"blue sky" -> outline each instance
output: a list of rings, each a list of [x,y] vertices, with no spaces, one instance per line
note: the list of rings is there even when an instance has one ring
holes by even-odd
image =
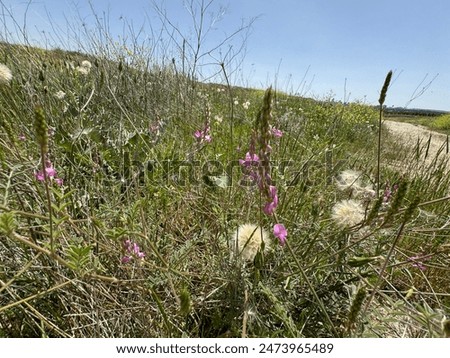
[[[450,1],[445,0],[216,0],[210,10],[218,10],[220,3],[227,9],[221,21],[215,24],[205,41],[206,47],[212,46],[237,29],[245,21],[256,17],[246,42],[246,56],[235,78],[237,84],[263,87],[276,84],[278,89],[288,92],[298,92],[304,95],[321,99],[331,95],[337,100],[363,101],[370,104],[376,104],[386,73],[390,70],[394,71],[394,79],[386,100],[387,106],[406,106],[413,108],[428,108],[450,111],[450,29],[447,18],[450,13]],[[80,24],[80,18],[89,26],[95,21],[87,0],[30,0],[27,16],[27,27],[31,41],[43,43],[40,35],[44,30],[48,35],[53,31],[50,22],[63,33],[67,28],[67,21]],[[160,24],[155,14],[151,0],[93,0],[92,5],[98,15],[108,14],[110,31],[113,37],[121,36],[124,24],[132,22],[135,29],[144,24],[147,35],[159,28]],[[177,27],[186,35],[190,33],[190,18],[183,5],[183,0],[157,0]],[[0,0],[0,8],[10,9],[17,22],[22,26],[27,0]],[[0,29],[3,39],[7,31],[12,29],[8,14],[3,11]],[[431,81],[433,81],[423,95],[409,103],[415,94]],[[238,46],[239,36],[233,46]]]

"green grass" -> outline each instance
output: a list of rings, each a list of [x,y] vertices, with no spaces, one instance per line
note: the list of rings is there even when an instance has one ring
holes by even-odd
[[[449,178],[445,160],[426,164],[413,148],[399,147],[394,137],[383,137],[380,193],[375,193],[377,162],[377,111],[357,102],[345,106],[333,101],[316,101],[275,91],[273,101],[264,100],[264,91],[195,81],[169,66],[141,66],[144,53],[134,53],[134,66],[121,61],[123,48],[110,49],[114,56],[91,55],[45,50],[1,43],[0,62],[12,69],[13,81],[0,87],[0,308],[0,337],[348,337],[389,336],[442,337],[440,322],[449,311]],[[279,202],[273,216],[262,211],[269,199],[267,190],[250,183],[240,162],[249,150],[253,137],[256,154],[270,142],[270,169]],[[257,253],[253,262],[243,262],[232,246],[237,226],[250,222],[268,230],[270,250]],[[362,222],[345,227],[333,218],[333,209],[338,201],[355,199],[362,208]],[[38,181],[35,175],[42,168],[42,156],[51,162],[63,184],[58,186],[54,178]],[[287,244],[282,247],[271,231],[276,223],[282,223],[288,231]],[[351,169],[358,173],[358,182],[338,187],[342,172]],[[212,142],[196,140],[193,132],[204,129],[207,122]],[[267,134],[267,124],[283,131],[281,139]],[[86,75],[76,69],[87,59],[93,65]],[[127,248],[132,242],[140,246],[134,255]],[[35,112],[39,106],[44,110],[45,122]],[[384,203],[385,187],[392,189],[392,194]],[[46,132],[48,136],[48,152],[42,148]],[[345,213],[344,222],[353,220],[353,213]],[[64,91],[64,98],[56,98],[57,91]],[[137,251],[145,253],[143,260],[136,257]],[[375,299],[368,305],[368,294]]]

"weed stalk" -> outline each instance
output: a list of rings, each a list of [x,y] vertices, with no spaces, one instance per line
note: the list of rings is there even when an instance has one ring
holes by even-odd
[[[377,193],[379,193],[380,187],[380,174],[381,152],[381,136],[383,116],[383,106],[385,101],[386,95],[392,76],[392,71],[389,71],[387,75],[383,86],[381,92],[379,100],[379,117],[378,136],[377,159]]]

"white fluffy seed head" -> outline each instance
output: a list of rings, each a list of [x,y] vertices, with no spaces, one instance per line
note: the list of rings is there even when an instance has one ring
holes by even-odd
[[[352,199],[350,200],[343,200],[335,204],[332,210],[332,218],[338,226],[345,228],[351,227],[360,223],[364,220],[364,209],[358,201]]]
[[[11,70],[5,65],[0,63],[0,84],[8,84],[12,79],[13,78]]]
[[[267,251],[270,247],[269,235],[265,230],[258,226],[253,224],[244,224],[239,226],[233,234],[232,241],[232,250],[239,255],[246,261],[253,261],[257,253],[261,248],[263,241],[264,243],[264,251]]]
[[[357,190],[361,188],[362,186],[360,178],[361,178],[361,173],[357,171],[349,169],[342,172],[340,174],[337,179],[336,186],[337,184],[338,189],[342,190],[346,190],[352,188]]]

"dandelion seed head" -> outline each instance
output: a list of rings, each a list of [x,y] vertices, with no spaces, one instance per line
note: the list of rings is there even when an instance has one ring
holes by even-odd
[[[361,189],[362,187],[361,180],[360,182],[361,173],[357,171],[349,169],[342,172],[338,175],[336,186],[337,184],[338,189],[342,190],[346,190],[351,188],[356,189]]]
[[[0,63],[0,85],[7,84],[11,81],[13,77],[12,74],[11,70],[5,65]]]
[[[90,72],[92,66],[90,62],[86,60],[82,61],[80,66],[76,67],[76,71],[82,74],[83,75],[88,75]]]
[[[81,62],[81,67],[83,67],[91,69],[92,65],[89,61],[85,60]]]
[[[88,75],[90,71],[90,69],[86,67],[82,67],[80,66],[76,68],[77,72],[78,72],[83,75]]]
[[[264,241],[264,251],[268,251],[270,247],[269,235],[265,230],[258,226],[253,224],[244,224],[239,226],[233,234],[232,241],[233,245],[232,250],[237,251],[244,260],[249,261],[253,261],[257,253],[261,249],[261,245]]]
[[[332,218],[336,223],[338,225],[345,228],[351,227],[363,221],[364,217],[364,209],[360,203],[355,200],[351,199],[341,201],[335,204],[332,210]]]

